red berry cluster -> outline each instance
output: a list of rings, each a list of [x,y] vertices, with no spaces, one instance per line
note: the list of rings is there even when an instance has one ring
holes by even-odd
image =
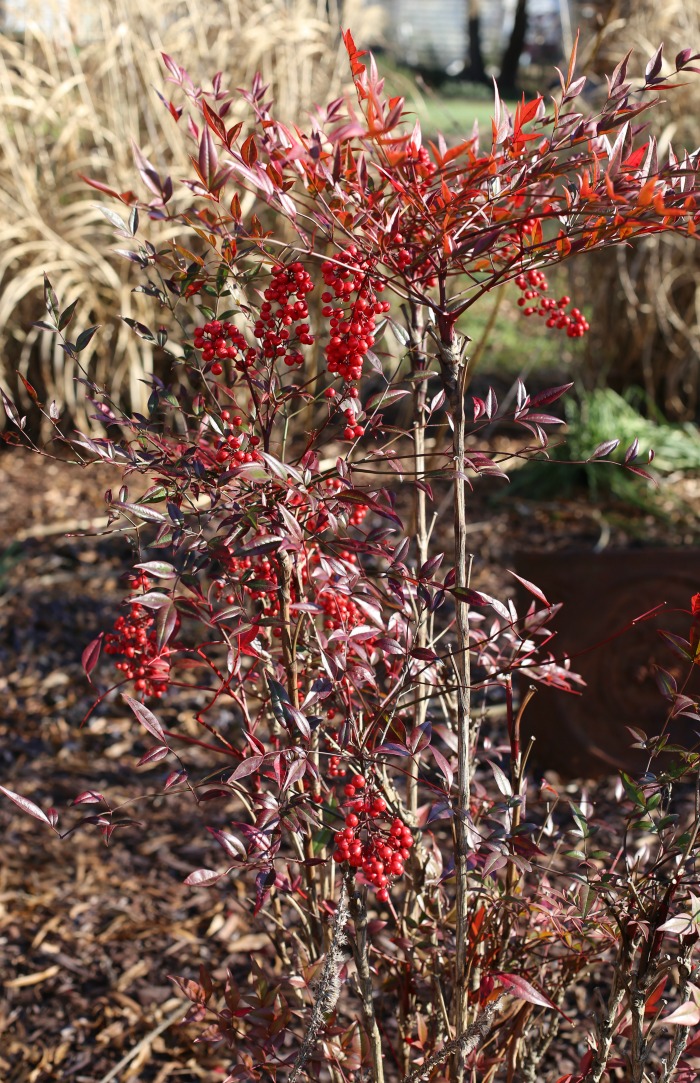
[[[571,300],[566,294],[558,300],[544,296],[549,286],[546,277],[540,270],[531,269],[525,274],[516,276],[515,283],[522,292],[522,296],[517,301],[525,316],[529,317],[535,315],[546,319],[546,327],[564,330],[569,338],[582,337],[589,329],[589,324],[578,308],[573,308],[567,314],[566,310]]]
[[[346,769],[339,755],[333,755],[330,757],[328,773],[331,778],[345,777]]]
[[[135,681],[135,688],[145,696],[161,698],[167,689],[170,671],[169,647],[158,648],[153,615],[138,603],[131,602],[129,616],[119,616],[115,622],[114,631],[105,635],[105,652],[110,655],[121,655],[127,660],[116,663],[116,668],[122,672],[127,679]],[[131,578],[131,588],[148,590],[150,582],[144,574]]]
[[[378,901],[385,902],[389,900],[389,888],[394,879],[402,875],[413,844],[413,838],[409,828],[398,817],[394,818],[389,829],[384,831],[377,821],[386,819],[387,803],[379,794],[372,794],[364,775],[356,774],[344,788],[345,795],[349,798],[344,830],[335,834],[336,849],[332,858],[338,863],[347,863],[351,868],[361,869],[367,881],[375,887]]]
[[[243,424],[243,418],[238,414],[233,415],[227,410],[221,410],[221,420],[226,423],[227,429],[226,434],[218,440],[215,459],[218,464],[228,467],[252,462],[260,461],[261,457],[257,449],[262,439],[256,435],[251,436],[240,431]]]
[[[358,380],[362,375],[364,356],[374,343],[375,317],[389,310],[390,304],[377,300],[377,294],[384,291],[384,283],[373,279],[374,261],[361,255],[354,244],[339,253],[336,260],[323,262],[322,273],[327,290],[322,294],[323,307],[322,315],[330,320],[331,337],[326,350],[328,370],[348,381]]]
[[[357,527],[361,526],[369,510],[368,505],[362,504],[352,504],[349,509],[344,504],[343,509],[349,511],[348,524]],[[309,519],[307,526],[310,531],[317,533],[328,525],[328,516],[325,509],[321,508],[317,514]],[[327,479],[324,483],[324,489],[329,499],[337,493],[345,488],[340,478],[335,477]],[[342,557],[349,559],[352,564],[355,560],[354,554],[348,553]],[[337,507],[333,510],[337,511]]]
[[[313,280],[300,262],[294,262],[288,266],[282,265],[273,272],[270,284],[263,293],[264,300],[252,334],[261,341],[262,356],[269,359],[283,358],[286,366],[302,365],[304,358],[298,348],[290,348],[295,339],[298,344],[311,345],[314,341],[308,322],[299,322],[308,320],[308,309],[306,297],[314,288]]]
[[[202,351],[202,361],[209,366],[211,372],[215,377],[223,373],[223,361],[228,359],[235,362],[238,369],[243,368],[255,360],[255,350],[248,348],[244,335],[234,324],[213,320],[194,328],[193,339],[195,349]]]

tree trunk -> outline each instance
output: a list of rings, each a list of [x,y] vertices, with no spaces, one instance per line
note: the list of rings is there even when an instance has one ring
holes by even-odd
[[[514,23],[510,39],[502,59],[501,72],[498,83],[501,96],[516,95],[518,90],[517,82],[520,59],[524,48],[527,29],[527,0],[517,0]]]
[[[481,0],[467,0],[468,46],[467,66],[464,74],[466,79],[472,82],[487,82],[481,43]]]

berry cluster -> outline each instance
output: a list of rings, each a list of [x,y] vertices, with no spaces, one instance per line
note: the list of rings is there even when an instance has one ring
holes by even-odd
[[[104,646],[106,654],[123,656],[126,660],[116,663],[116,668],[121,671],[127,680],[134,680],[136,690],[145,696],[161,698],[167,689],[170,672],[169,647],[158,648],[153,615],[138,603],[131,602],[128,616],[119,616],[115,622],[114,631],[105,636]],[[144,574],[131,578],[130,584],[133,589],[149,590],[150,582]]]
[[[291,367],[303,364],[304,358],[298,348],[290,348],[295,340],[298,344],[311,345],[314,341],[309,325],[306,321],[309,315],[306,297],[314,288],[313,280],[300,262],[294,262],[288,266],[282,265],[273,272],[270,284],[264,292],[264,300],[252,334],[261,341],[261,355],[268,359],[284,358],[284,365]]]
[[[567,314],[566,310],[571,300],[566,294],[558,300],[545,296],[548,286],[547,278],[542,271],[531,269],[525,274],[518,275],[515,279],[515,283],[522,292],[522,296],[517,301],[525,316],[529,317],[535,315],[545,318],[547,327],[565,330],[568,337],[573,338],[582,337],[589,329],[589,323],[578,308],[572,308]]]
[[[330,320],[330,340],[326,350],[328,369],[331,374],[338,375],[348,382],[361,379],[364,357],[374,343],[375,317],[389,310],[390,304],[377,300],[377,294],[384,291],[384,283],[373,279],[374,261],[362,257],[355,245],[350,245],[338,254],[337,260],[324,262],[322,266],[323,279],[327,289],[322,295],[323,306],[322,315]]]
[[[234,361],[237,368],[242,369],[255,360],[255,350],[248,347],[244,335],[234,324],[213,320],[194,328],[193,339],[195,349],[202,351],[202,359],[214,376],[220,376],[223,371],[223,361],[228,360]]]
[[[413,837],[408,827],[398,817],[393,819],[389,828],[384,830],[377,821],[386,820],[387,804],[383,797],[372,793],[364,775],[356,774],[344,788],[344,793],[348,798],[344,829],[335,834],[336,849],[332,857],[338,863],[347,863],[351,868],[361,869],[366,880],[375,887],[378,901],[385,902],[389,900],[389,888],[394,879],[402,875],[413,844]]]
[[[306,522],[306,528],[312,533],[316,535],[327,528],[329,521],[327,507],[320,506],[314,514],[310,515]],[[348,513],[348,524],[357,527],[361,526],[369,510],[368,504],[355,504],[348,507],[344,505],[343,510]],[[328,478],[324,483],[324,488],[327,501],[331,503],[331,498],[345,488],[340,478]],[[354,562],[354,556],[349,553],[350,561]],[[337,506],[331,509],[337,514]]]
[[[257,449],[262,439],[256,435],[249,435],[240,431],[243,424],[243,418],[236,414],[232,415],[230,411],[223,409],[221,413],[221,420],[227,425],[226,434],[219,439],[214,456],[217,464],[227,467],[259,461],[261,457]]]

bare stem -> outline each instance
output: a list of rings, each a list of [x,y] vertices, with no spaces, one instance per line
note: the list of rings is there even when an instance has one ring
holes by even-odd
[[[355,934],[352,947],[358,974],[358,981],[363,1010],[365,1028],[369,1044],[372,1063],[372,1083],[384,1083],[383,1060],[381,1038],[374,1009],[373,988],[369,961],[367,927],[367,912],[364,894],[357,892],[353,878],[349,874],[345,880],[350,900],[350,910],[353,918]]]
[[[418,1083],[429,1075],[433,1068],[447,1060],[455,1054],[459,1054],[459,1059],[463,1062],[466,1056],[485,1040],[488,1034],[501,999],[501,997],[487,1006],[477,1019],[456,1038],[447,1043],[427,1059],[424,1064],[403,1079],[401,1083]]]
[[[340,993],[339,973],[342,965],[342,950],[347,941],[345,930],[349,915],[348,908],[348,887],[343,881],[332,928],[330,942],[322,970],[314,991],[314,1002],[311,1017],[300,1050],[289,1078],[289,1083],[294,1083],[310,1057],[316,1044],[326,1016],[332,1011],[336,1004]]]
[[[427,379],[420,379],[414,383],[414,414],[413,418],[414,468],[416,480],[421,480],[425,472],[425,450]],[[416,558],[419,570],[427,560],[429,544],[427,521],[427,503],[426,492],[422,486],[416,485],[414,491],[415,506],[414,511],[415,518]],[[425,373],[425,333],[422,309],[412,304],[410,314],[410,353],[412,372],[414,376]],[[417,812],[418,778],[418,761],[415,755],[409,762],[407,781],[407,803],[409,812],[414,820]],[[414,713],[414,725],[418,727],[424,724],[427,712],[429,686],[419,680],[417,687],[417,694]],[[419,649],[427,647],[428,632],[425,614],[417,625],[415,644]]]
[[[465,391],[468,369],[465,356],[466,340],[450,328],[435,336],[443,381],[451,413],[453,426],[454,490],[454,551],[457,643],[454,659],[456,683],[458,759],[457,800],[454,819],[456,882],[456,944],[454,974],[453,1023],[455,1034],[466,1033],[468,1014],[467,963],[468,937],[468,873],[469,835],[467,825],[469,810],[471,775],[471,714],[470,695],[469,606],[464,596],[459,597],[459,591],[468,588],[470,563],[467,547],[467,535],[465,455],[466,420]],[[464,1077],[464,1049],[458,1043],[455,1047],[455,1083],[461,1083]]]

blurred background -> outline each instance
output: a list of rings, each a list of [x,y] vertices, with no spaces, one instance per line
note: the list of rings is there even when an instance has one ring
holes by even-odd
[[[153,345],[134,337],[118,315],[142,320],[150,310],[148,299],[133,291],[130,265],[114,253],[114,228],[98,207],[99,197],[77,177],[84,172],[122,191],[134,185],[132,139],[156,165],[177,175],[186,160],[186,142],[156,95],[165,85],[160,52],[171,53],[202,82],[220,70],[233,86],[244,86],[258,69],[272,88],[281,116],[302,121],[310,104],[339,94],[347,84],[347,67],[339,42],[340,25],[350,26],[359,45],[377,50],[391,90],[404,95],[430,137],[440,131],[450,140],[490,121],[493,77],[506,99],[556,86],[554,65],[563,63],[580,29],[579,68],[589,76],[585,99],[595,106],[606,73],[631,46],[636,50],[631,73],[638,72],[660,40],[669,56],[698,39],[700,12],[696,3],[644,0],[309,0],[155,0],[5,0],[0,5],[0,380],[31,413],[32,406],[19,376],[27,378],[45,403],[53,400],[75,420],[86,425],[81,394],[54,340],[31,326],[43,316],[42,275],[46,271],[63,302],[79,297],[76,323],[103,325],[87,353],[91,374],[125,404],[144,407],[144,381],[159,362]],[[694,420],[698,409],[698,258],[696,242],[664,237],[579,261],[576,281],[565,283],[584,303],[593,331],[584,339],[563,347],[540,329],[514,325],[514,298],[496,296],[495,316],[488,301],[469,317],[472,338],[489,328],[489,337],[480,350],[482,368],[506,376],[514,370],[573,368],[583,390],[642,388],[646,411],[658,408],[669,421]],[[654,118],[664,152],[691,146],[700,98],[700,81],[671,94]],[[528,357],[517,347],[524,333]]]

